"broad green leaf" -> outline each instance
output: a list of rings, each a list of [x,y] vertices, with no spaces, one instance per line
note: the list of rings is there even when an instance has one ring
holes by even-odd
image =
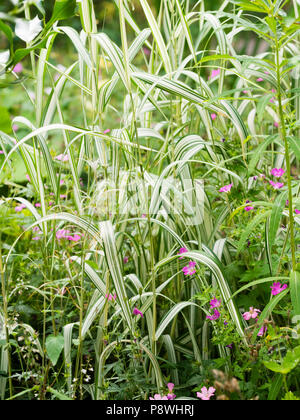
[[[56,365],[61,353],[64,348],[64,337],[60,335],[56,336],[52,335],[47,337],[46,342],[46,348],[47,354],[51,361],[54,367]]]

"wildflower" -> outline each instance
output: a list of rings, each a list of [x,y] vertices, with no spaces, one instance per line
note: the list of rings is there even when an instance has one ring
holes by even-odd
[[[4,152],[3,150],[0,150],[0,155],[5,153]]]
[[[174,383],[168,383],[167,385],[169,392],[167,396],[167,399],[170,400],[174,400],[176,397],[177,396],[173,393],[174,385],[175,387]]]
[[[284,183],[276,182],[278,183],[272,182],[274,181],[269,181],[269,182],[273,187],[276,191],[277,190],[280,189],[284,187]]]
[[[41,208],[41,203],[36,203],[35,206],[37,208]]]
[[[221,315],[219,311],[216,308],[214,311],[214,314],[210,316],[206,316],[206,318],[212,321],[215,321],[219,319]]]
[[[295,212],[298,216],[300,214],[300,210],[296,209],[295,208]]]
[[[151,400],[167,400],[169,399],[165,396],[161,396],[160,394],[155,394],[153,399],[152,397],[148,398]]]
[[[124,264],[127,264],[129,260],[129,257],[127,256],[126,255],[123,259]]]
[[[216,391],[216,389],[212,387],[211,386],[208,390],[206,387],[204,387],[201,389],[201,393],[199,392],[197,392],[197,397],[202,400],[210,400],[211,397],[213,397]]]
[[[288,288],[287,284],[281,285],[281,283],[277,282],[275,282],[271,287],[272,291],[272,295],[275,296],[279,294],[286,289]]]
[[[271,170],[271,174],[275,177],[279,178],[283,176],[285,172],[285,170],[281,168],[280,169],[274,168]]]
[[[233,343],[230,344],[225,346],[226,347],[232,350],[233,346]]]
[[[110,293],[108,294],[106,294],[105,297],[108,301],[110,301],[114,300],[115,301],[117,296],[116,295],[115,293],[113,297]]]
[[[184,275],[188,276],[186,275],[192,275],[196,273],[196,268],[195,270],[196,262],[195,262],[190,261],[188,266],[185,266],[182,270],[184,274]]]
[[[246,206],[245,209],[245,211],[249,212],[250,211],[254,210],[254,207],[252,206]],[[247,204],[250,203],[251,203],[248,199],[246,202]]]
[[[210,76],[209,75],[209,79],[213,79],[219,75],[220,75],[221,70],[220,69],[214,70],[216,69],[213,69]]]
[[[33,232],[39,232],[40,233],[41,232],[39,227],[38,226],[34,226],[36,227],[33,227],[32,231],[33,229]]]
[[[70,235],[66,237],[66,239],[73,242],[77,242],[81,239],[81,235],[77,234],[75,234],[72,236]]]
[[[106,131],[105,129],[103,133],[106,134],[110,133],[112,131],[110,129],[106,129]]]
[[[27,207],[23,204],[18,205],[20,206],[15,207],[15,211],[17,212],[21,212],[22,210],[26,208]]]
[[[60,199],[66,199],[67,197],[67,195],[65,194],[61,194],[60,197]]]
[[[38,237],[33,237],[32,240],[34,241],[38,241],[42,238]]]
[[[211,118],[213,121],[216,120],[217,116],[214,112],[212,115],[211,113]]]
[[[151,52],[148,48],[144,47],[143,50],[146,56],[150,56]]]
[[[61,154],[57,156],[53,159],[59,160],[57,161],[67,162],[69,159],[68,155]]]
[[[255,81],[260,82],[264,81],[264,79],[263,78],[259,78]]]
[[[221,306],[221,300],[218,300],[214,297],[210,302],[211,309],[217,308]]]
[[[278,122],[274,122],[274,125],[277,129],[279,127],[279,123]]]
[[[267,331],[267,326],[263,326],[259,331],[257,335],[258,337],[262,337]]]
[[[62,239],[66,239],[67,237],[68,235],[69,237],[70,232],[69,230],[61,229],[59,230],[58,230],[56,234],[56,238],[59,240]]]
[[[143,319],[144,314],[143,316],[143,313],[136,308],[134,308],[133,313],[133,314],[138,316],[139,314]]]
[[[256,319],[258,315],[261,311],[257,309],[255,309],[252,307],[250,307],[249,312],[245,312],[243,315],[244,320],[249,321],[251,319]]]
[[[31,179],[29,175],[27,173],[25,176],[29,183],[31,183]]]
[[[230,192],[232,187],[233,187],[233,184],[228,184],[230,185],[226,185],[219,190],[219,192]]]
[[[187,249],[183,247],[184,248],[180,248],[179,253],[176,255],[181,255],[189,251]],[[182,256],[178,259],[182,259],[185,257]]]
[[[23,71],[23,67],[22,63],[18,63],[13,69],[13,72],[16,73],[21,73]]]

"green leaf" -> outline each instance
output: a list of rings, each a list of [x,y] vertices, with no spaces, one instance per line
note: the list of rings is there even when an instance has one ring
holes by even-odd
[[[287,198],[287,192],[283,192],[282,194],[278,195],[273,205],[272,211],[270,219],[269,241],[269,247],[272,254],[272,248],[274,244],[279,227],[282,216],[282,213],[285,207],[285,205]]]
[[[300,316],[300,273],[297,271],[292,271],[290,277],[290,281],[291,297],[293,308],[293,315],[296,316]]]
[[[60,335],[61,336],[56,336],[52,335],[47,337],[46,342],[46,350],[49,357],[54,367],[56,365],[60,355],[64,347],[64,337]]]
[[[6,108],[1,106],[0,107],[0,131],[2,131],[8,134],[11,133],[11,122],[10,115]]]
[[[52,26],[52,24],[59,20],[62,20],[67,19],[73,16],[74,16],[76,8],[76,0],[56,0],[54,7],[52,16],[49,22],[47,23],[46,28],[48,28]]]
[[[267,368],[275,372],[285,375],[291,372],[300,362],[300,346],[292,350],[293,351],[288,351],[281,364],[276,363],[278,362],[270,361],[265,361],[264,364]]]

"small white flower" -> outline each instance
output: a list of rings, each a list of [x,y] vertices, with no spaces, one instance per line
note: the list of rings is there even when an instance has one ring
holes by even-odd
[[[18,37],[27,43],[30,43],[42,30],[41,20],[40,20],[37,15],[33,20],[17,19],[16,24],[15,32]]]

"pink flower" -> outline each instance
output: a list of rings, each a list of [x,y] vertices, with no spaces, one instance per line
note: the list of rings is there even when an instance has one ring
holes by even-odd
[[[261,311],[257,309],[255,309],[252,307],[250,307],[249,312],[245,312],[243,315],[244,320],[249,321],[251,319],[255,319],[259,316],[258,315]]]
[[[23,67],[22,63],[18,63],[18,65],[17,63],[13,70],[14,73],[21,73],[23,71]]]
[[[41,208],[41,204],[40,203],[36,203],[35,206],[37,208]]]
[[[196,268],[195,270],[196,262],[195,262],[190,261],[188,266],[185,266],[182,270],[184,274],[184,275],[188,276],[188,275],[190,276],[196,273]]]
[[[61,154],[57,156],[53,159],[59,160],[57,161],[67,162],[69,159],[68,155]]]
[[[144,47],[143,50],[146,56],[150,56],[151,52],[148,48]]]
[[[77,242],[81,239],[81,235],[77,234],[75,234],[72,236],[70,235],[66,237],[66,239],[73,242]]]
[[[105,129],[103,133],[106,134],[110,133],[112,131],[110,129],[106,129],[106,131]]]
[[[133,314],[138,316],[139,315],[143,318],[144,317],[143,313],[136,308],[134,308],[133,313]]]
[[[59,230],[58,230],[56,234],[56,238],[59,240],[61,239],[65,239],[69,236],[70,232],[69,230],[61,229]]]
[[[0,155],[4,154],[4,151],[2,150],[0,150]]]
[[[67,195],[65,194],[61,194],[60,197],[60,199],[66,199],[67,197]]]
[[[64,180],[62,178],[60,181],[60,186],[62,186],[64,184]]]
[[[38,237],[35,237],[31,239],[34,241],[38,241],[42,238]]]
[[[258,337],[262,337],[267,331],[268,327],[267,329],[267,326],[263,326],[259,331],[257,335]]]
[[[230,192],[232,187],[233,187],[233,184],[228,184],[230,185],[227,185],[223,187],[218,191],[220,192]]]
[[[176,255],[181,255],[189,251],[187,249],[183,247],[184,248],[180,248],[179,253]],[[182,259],[185,257],[182,256],[178,259]]]
[[[115,293],[113,297],[110,293],[108,294],[106,294],[105,297],[108,301],[110,301],[114,300],[115,301],[117,296],[116,295]]]
[[[277,282],[275,282],[271,287],[272,291],[272,295],[275,296],[279,294],[283,291],[288,288],[287,284],[284,284],[282,287],[281,283]]]
[[[161,396],[160,394],[156,394],[155,393],[154,398],[150,397],[149,400],[167,400],[169,399],[165,396]]]
[[[264,81],[264,79],[263,78],[259,78],[255,81],[260,82]]]
[[[250,206],[246,206],[248,207],[245,207],[245,211],[248,212],[254,210],[254,207]]]
[[[175,385],[173,384],[175,383],[168,383],[167,386],[170,394],[171,392],[172,394]]]
[[[31,183],[31,180],[29,175],[27,173],[25,176],[29,183]]]
[[[217,116],[215,113],[212,113],[211,116],[211,118],[213,121],[216,120]]]
[[[281,168],[280,169],[274,168],[271,170],[271,174],[275,177],[279,178],[283,176],[285,172],[285,170]]]
[[[17,212],[21,212],[22,210],[26,208],[27,207],[23,204],[18,205],[20,206],[15,207],[15,211]]]
[[[296,209],[295,208],[295,212],[298,216],[300,214],[300,210]]]
[[[204,387],[201,389],[201,393],[199,392],[197,392],[197,397],[202,400],[210,400],[211,397],[213,397],[216,391],[216,389],[212,387],[211,386],[208,390],[206,387]]]
[[[211,309],[217,308],[221,306],[221,300],[217,300],[215,297],[210,301],[210,305]]]
[[[279,127],[279,123],[278,122],[274,122],[274,125],[277,129]]]
[[[221,70],[220,69],[214,70],[216,69],[213,69],[210,76],[209,75],[209,79],[213,79],[219,75],[220,75]]]
[[[272,182],[274,181],[269,181],[269,182],[273,187],[276,191],[277,190],[280,189],[284,187],[284,183],[276,182],[278,183]]]
[[[206,318],[212,321],[215,321],[219,319],[221,315],[219,311],[216,308],[214,311],[214,314],[210,316],[206,316]]]
[[[129,260],[129,257],[127,256],[126,255],[123,259],[124,264],[127,264]]]

